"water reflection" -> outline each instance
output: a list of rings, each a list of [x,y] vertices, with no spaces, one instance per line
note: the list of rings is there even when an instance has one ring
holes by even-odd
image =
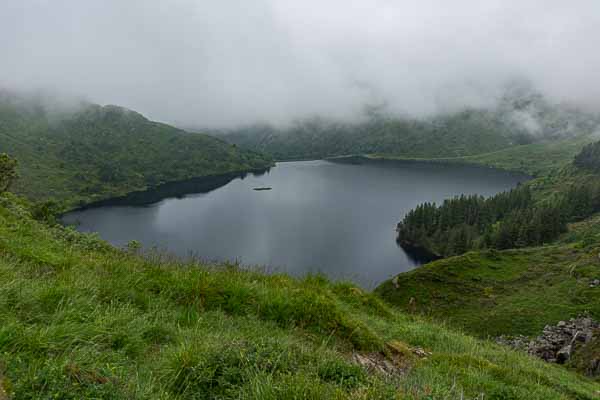
[[[155,193],[137,194],[135,198],[123,199],[109,205],[71,213],[64,217],[66,222],[80,221],[79,230],[96,231],[104,238],[117,245],[123,245],[133,239],[139,240],[147,247],[156,246],[186,257],[192,252],[210,260],[237,260],[248,266],[265,266],[269,269],[300,275],[310,272],[321,272],[334,279],[351,279],[367,289],[399,272],[408,270],[427,259],[417,253],[407,253],[395,243],[395,226],[407,211],[424,201],[440,201],[453,195],[477,193],[486,196],[511,188],[526,177],[499,171],[466,166],[415,163],[349,162],[306,161],[281,163],[267,173],[220,177],[208,182],[202,181],[179,183]],[[272,187],[267,191],[254,191],[255,187]],[[153,203],[142,208],[137,205]],[[182,198],[175,197],[194,192]],[[170,198],[156,202],[165,196]]]

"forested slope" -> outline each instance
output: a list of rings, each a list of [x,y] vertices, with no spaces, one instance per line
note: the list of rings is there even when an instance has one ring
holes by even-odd
[[[265,168],[271,165],[270,158],[253,152],[239,149],[221,140],[202,134],[191,134],[171,126],[151,121],[136,112],[115,106],[102,106],[80,102],[61,108],[51,107],[57,105],[54,100],[49,101],[42,96],[23,95],[0,90],[0,152],[6,152],[18,160],[20,177],[14,189],[33,199],[55,199],[67,202],[72,205],[120,195],[135,190],[140,190],[169,181],[180,180],[194,177]]]
[[[552,149],[552,143],[584,138],[598,130],[600,119],[598,115],[581,111],[563,104],[554,104],[532,89],[514,88],[505,92],[495,106],[487,108],[473,108],[440,114],[432,117],[413,118],[393,116],[376,109],[371,109],[363,115],[362,122],[350,123],[337,122],[323,117],[303,119],[293,122],[290,126],[280,127],[258,125],[221,132],[228,141],[250,149],[267,153],[278,159],[311,159],[350,155],[371,155],[394,158],[468,158],[531,144],[542,144],[543,152],[552,151],[559,157],[572,145]],[[514,160],[501,158],[497,160],[505,164]],[[528,172],[537,172],[538,168],[533,164]],[[540,153],[536,147],[532,147],[533,153]]]
[[[267,153],[278,159],[314,159],[353,154],[370,154],[436,158],[462,156],[490,152],[511,146],[516,138],[508,134],[508,129],[491,113],[475,111],[465,111],[458,114],[427,121],[412,119],[399,119],[375,118],[365,123],[353,124],[333,122],[322,118],[299,121],[289,128],[279,129],[267,126],[258,126],[237,130],[224,136],[227,140],[242,147]]]
[[[594,159],[588,154],[595,144],[585,147],[570,164],[555,172],[530,181],[510,191],[485,199],[479,196],[461,196],[446,200],[440,204],[424,203],[407,213],[397,225],[398,241],[403,246],[421,248],[437,256],[449,256],[462,254],[467,251],[487,248],[504,249],[528,247],[551,243],[567,230],[567,224],[583,220],[600,211],[600,176],[593,167]],[[584,157],[587,163],[581,166]]]

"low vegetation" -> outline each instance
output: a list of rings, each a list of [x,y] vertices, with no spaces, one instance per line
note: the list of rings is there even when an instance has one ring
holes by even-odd
[[[317,275],[300,280],[282,275],[269,275],[243,270],[234,265],[208,265],[198,262],[185,263],[156,253],[143,253],[134,243],[126,250],[117,250],[95,237],[35,220],[26,201],[6,193],[0,197],[0,332],[1,386],[12,399],[70,399],[93,398],[116,399],[296,399],[300,398],[405,399],[472,398],[499,399],[595,399],[600,386],[587,379],[484,340],[477,340],[425,320],[399,312],[351,284],[329,282]],[[389,374],[359,360],[393,365]]]
[[[589,239],[572,243],[522,249],[479,251],[435,261],[409,272],[401,274],[379,286],[375,291],[384,299],[408,311],[422,313],[447,322],[472,334],[482,337],[516,334],[538,335],[544,326],[588,312],[596,319],[600,319],[600,288],[590,287],[590,282],[600,277],[600,247],[596,240],[591,245]]]

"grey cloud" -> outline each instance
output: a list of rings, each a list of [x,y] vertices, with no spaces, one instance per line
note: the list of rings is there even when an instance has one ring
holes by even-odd
[[[0,5],[0,85],[15,88],[47,88],[74,95],[82,95],[92,101],[127,106],[159,120],[190,126],[227,126],[261,121],[280,122],[315,114],[342,119],[356,119],[366,104],[387,103],[390,112],[421,116],[468,106],[492,105],[505,82],[524,77],[555,101],[566,101],[597,109],[600,104],[600,54],[597,50],[600,3],[596,1],[501,0],[477,1],[302,0],[209,1],[205,0],[4,0]]]

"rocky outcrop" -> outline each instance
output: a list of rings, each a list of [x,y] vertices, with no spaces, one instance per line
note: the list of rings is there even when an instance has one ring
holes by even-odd
[[[555,326],[547,325],[541,335],[536,338],[532,339],[525,336],[502,336],[497,338],[497,342],[528,353],[551,363],[566,364],[577,355],[578,352],[589,352],[589,346],[593,341],[597,341],[600,336],[600,323],[588,317],[573,318],[568,321],[560,321]],[[591,374],[595,374],[600,373],[600,355],[596,355],[589,360],[591,364],[585,367],[586,371]]]

